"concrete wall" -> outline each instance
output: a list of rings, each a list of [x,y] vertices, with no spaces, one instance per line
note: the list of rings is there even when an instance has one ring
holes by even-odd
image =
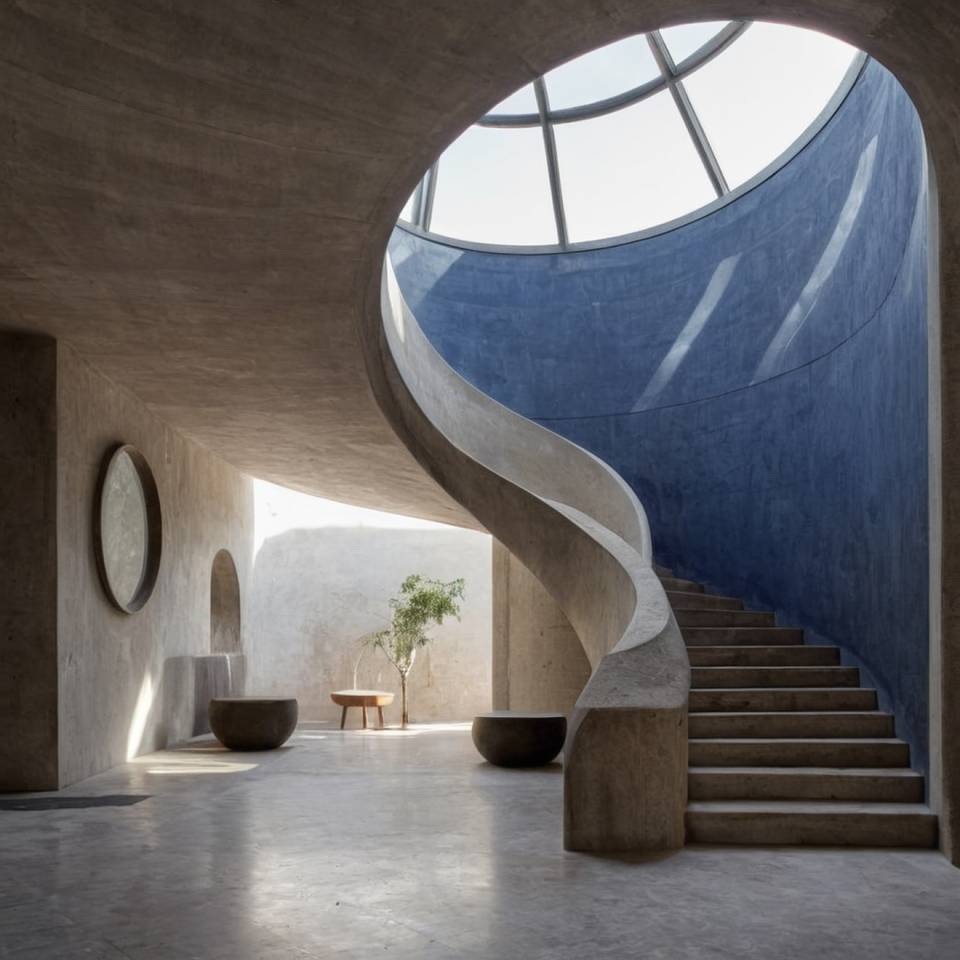
[[[493,709],[571,713],[579,696],[590,677],[591,668],[579,638],[560,608],[532,573],[498,541],[493,542]]]
[[[211,564],[218,549],[229,549],[237,563],[242,597],[249,580],[253,517],[250,481],[202,448],[171,431],[134,398],[89,367],[67,346],[47,338],[2,334],[0,338],[0,553],[6,579],[0,602],[0,790],[53,789],[73,783],[142,753],[193,736],[213,682],[222,690],[223,659],[198,674],[195,659],[210,652]],[[162,556],[155,589],[143,609],[131,615],[112,606],[99,579],[93,543],[94,504],[101,466],[106,455],[119,443],[132,443],[147,459],[157,484],[163,517]]]
[[[57,354],[55,341],[46,337],[0,333],[0,571],[3,577],[0,592],[0,790],[49,789],[57,786],[57,704],[56,529],[57,479],[56,392]]]
[[[809,629],[811,638],[840,644],[848,661],[863,664],[914,750],[914,763],[925,766],[927,734],[927,533],[926,200],[922,134],[912,104],[891,75],[872,62],[834,119],[811,145],[762,186],[707,218],[655,238],[606,250],[545,256],[492,255],[442,246],[398,232],[392,243],[393,260],[405,295],[428,336],[455,369],[502,403],[568,436],[612,464],[634,487],[648,512],[658,560]]]
[[[194,658],[211,652],[211,567],[218,550],[228,549],[237,565],[242,603],[247,599],[253,534],[252,488],[248,479],[216,457],[169,429],[139,402],[85,364],[70,348],[60,343],[57,350],[58,465],[57,469],[59,708],[59,784],[69,784],[142,753],[193,736],[197,711],[203,711],[206,702],[195,703]],[[99,581],[92,544],[92,508],[101,460],[110,447],[122,441],[135,445],[146,457],[157,483],[163,518],[163,554],[155,590],[143,609],[132,615],[121,613],[109,603]]]
[[[409,573],[447,580],[462,576],[466,581],[466,597],[460,621],[449,621],[433,631],[435,641],[417,655],[408,687],[411,722],[468,720],[491,707],[491,540],[487,534],[332,503],[264,483],[256,483],[258,550],[252,574],[251,603],[245,608],[249,691],[258,694],[295,695],[300,701],[300,717],[309,720],[339,720],[339,708],[330,701],[330,691],[354,687],[354,669],[361,652],[360,638],[389,624],[389,601]],[[371,650],[361,659],[357,686],[397,692],[396,702],[384,711],[387,723],[400,723],[399,676],[382,654]],[[347,725],[359,724],[359,712],[353,711]]]
[[[436,646],[420,656],[412,674],[412,709],[415,719],[465,719],[490,708],[490,538],[485,535],[368,511],[384,528],[288,529],[263,541],[254,572],[255,526],[254,481],[167,427],[131,395],[91,368],[70,347],[41,336],[0,335],[0,553],[6,578],[0,601],[0,790],[52,789],[78,781],[138,755],[206,732],[206,704],[210,696],[244,692],[247,658],[256,668],[251,686],[260,692],[283,691],[299,696],[305,718],[335,717],[329,690],[351,686],[356,636],[381,626],[387,614],[386,601],[408,572],[467,579],[468,599],[462,622],[441,629]],[[99,579],[93,544],[94,502],[102,459],[119,443],[131,443],[147,458],[157,484],[162,514],[162,555],[156,587],[143,609],[130,616],[111,605]],[[380,656],[369,654],[360,675],[362,684],[395,689],[393,670]],[[283,502],[318,503],[317,499],[261,484]]]

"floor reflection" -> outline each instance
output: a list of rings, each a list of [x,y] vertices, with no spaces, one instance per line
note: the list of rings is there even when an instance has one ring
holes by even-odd
[[[244,756],[205,741],[144,757],[64,792],[63,796],[136,796],[149,784],[150,801],[125,806],[19,812],[0,817],[0,954],[42,960],[86,956],[116,960],[219,960],[350,960],[378,955],[397,960],[572,960],[587,957],[716,958],[719,943],[725,956],[786,960],[951,956],[960,933],[960,874],[934,851],[688,849],[666,859],[602,858],[566,853],[561,849],[562,769],[558,763],[539,770],[506,770],[483,763],[473,746],[467,724],[431,724],[401,732],[302,728],[284,749]]]

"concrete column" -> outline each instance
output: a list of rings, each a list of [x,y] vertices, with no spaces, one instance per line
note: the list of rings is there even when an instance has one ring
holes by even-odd
[[[493,709],[570,713],[591,672],[589,663],[580,641],[566,617],[536,577],[498,541],[494,540],[492,566],[493,612]]]
[[[2,333],[0,337],[0,569],[3,579],[0,597],[0,792],[53,789],[58,788],[57,528],[57,349],[55,340],[41,336]]]
[[[941,230],[939,195],[935,167],[928,157],[929,210],[928,285],[929,428],[930,630],[930,804],[939,817],[941,849],[954,865],[960,866],[960,695],[960,572],[960,380],[960,349],[952,317],[943,315],[943,304],[960,301],[960,273],[956,268],[960,243],[953,234]]]

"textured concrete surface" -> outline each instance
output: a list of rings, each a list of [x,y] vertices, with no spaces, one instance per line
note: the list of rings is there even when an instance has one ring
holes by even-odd
[[[9,580],[3,598],[13,617],[0,673],[9,730],[0,755],[0,786],[6,790],[50,788],[80,780],[138,754],[209,730],[206,707],[210,698],[245,692],[248,661],[259,669],[250,691],[284,694],[314,691],[315,718],[336,715],[328,691],[352,684],[356,635],[382,626],[382,617],[369,618],[372,604],[386,617],[386,601],[406,574],[417,568],[435,576],[465,575],[471,585],[463,622],[447,626],[434,651],[425,653],[413,671],[413,715],[467,717],[490,708],[490,568],[488,536],[460,529],[299,531],[277,542],[268,539],[254,561],[254,507],[251,481],[205,450],[177,435],[126,392],[89,367],[68,347],[45,338],[4,335],[2,351],[5,422],[2,549],[9,550]],[[92,507],[102,456],[112,446],[129,440],[144,454],[153,471],[162,505],[164,550],[156,589],[144,608],[131,616],[110,605],[98,577],[93,549]],[[392,667],[370,655],[363,669],[384,684],[392,684]],[[44,431],[48,431],[49,476],[43,484]],[[35,391],[43,384],[48,393],[46,409]],[[45,621],[50,631],[46,647],[38,626]],[[252,627],[243,643],[244,609]],[[36,593],[44,585],[51,591],[44,600]],[[19,587],[30,586],[26,602]]]
[[[954,97],[936,93],[942,70],[948,70],[950,38],[957,30],[955,9],[945,3],[926,4],[921,18],[913,5],[900,4],[892,8],[878,3],[841,0],[835,4],[765,4],[758,6],[757,14],[835,33],[874,55],[901,80],[920,112],[932,164],[937,176],[940,252],[939,300],[943,316],[950,316],[953,302],[960,298],[960,271],[957,267],[959,219],[949,199],[960,186],[955,133],[960,105]],[[960,575],[960,563],[950,545],[960,529],[960,497],[950,479],[957,471],[951,443],[960,419],[953,414],[960,387],[953,375],[957,357],[949,326],[944,325],[940,341],[941,416],[931,418],[941,441],[942,458],[935,452],[930,460],[941,475],[932,485],[942,519],[942,538],[932,538],[939,551],[929,557],[943,589],[938,593],[943,636],[933,638],[939,645],[940,676],[933,678],[940,690],[941,713],[932,720],[939,727],[933,739],[942,752],[933,762],[938,773],[933,782],[941,787],[932,801],[943,816],[941,835],[944,848],[955,862],[960,863],[960,740],[954,733],[960,726],[960,704],[952,694],[960,680],[960,628],[956,613],[960,606],[951,599]],[[727,15],[724,4],[693,0],[688,4],[671,4],[669,17]],[[656,15],[667,12],[656,3],[650,5]],[[812,278],[821,279],[823,270],[813,272]],[[926,678],[917,675],[916,680],[922,687]],[[933,64],[946,54],[942,67]],[[921,530],[926,517],[917,518]],[[648,12],[646,4],[634,8]],[[924,277],[913,280],[923,285]],[[738,15],[750,12],[741,8]]]
[[[208,741],[183,751],[152,754],[65,792],[64,796],[148,796],[136,805],[0,813],[0,940],[7,955],[32,960],[221,960],[357,960],[376,955],[405,960],[578,960],[585,956],[619,960],[639,956],[661,960],[821,960],[940,960],[954,956],[960,935],[960,876],[937,852],[687,848],[671,857],[633,860],[561,853],[557,826],[561,808],[560,766],[521,772],[483,764],[471,743],[469,729],[414,726],[405,737],[396,731],[338,732],[332,724],[300,730],[284,749],[265,755],[231,755]]]
[[[483,758],[493,765],[509,767],[542,767],[554,761],[563,749],[567,725],[566,716],[561,713],[522,711],[509,710],[485,713],[474,718],[471,729],[473,743]]]
[[[278,699],[251,697],[212,698],[209,704],[209,717],[211,730],[219,742],[232,751],[261,751],[277,749],[285,743],[296,729],[298,718],[298,704],[296,698]]]
[[[590,676],[590,666],[578,637],[560,608],[530,571],[502,545],[493,541],[493,705],[496,710],[553,711],[569,714]]]
[[[57,666],[56,476],[57,436],[56,382],[57,372],[56,344],[47,337],[0,334],[0,569],[4,574],[0,592],[0,765],[0,790],[50,789],[57,786],[58,677]]]
[[[397,232],[392,245],[400,281],[426,334],[458,371],[504,404],[568,436],[610,463],[632,484],[649,515],[658,561],[777,614],[781,622],[808,627],[811,638],[840,644],[871,676],[926,769],[928,710],[927,536],[926,207],[922,136],[914,108],[894,77],[873,62],[821,136],[767,182],[720,212],[659,237],[610,249],[554,256],[501,256],[461,251]]]
[[[339,720],[340,708],[330,701],[331,691],[360,687],[396,692],[395,702],[384,710],[387,723],[400,723],[399,674],[380,651],[363,652],[360,639],[389,624],[389,601],[407,575],[417,573],[445,580],[465,578],[465,598],[460,617],[431,630],[434,640],[418,653],[408,681],[408,707],[413,721],[466,720],[491,708],[491,542],[487,534],[420,522],[367,511],[344,511],[337,519],[314,513],[310,497],[257,484],[257,516],[268,511],[273,527],[255,555],[247,613],[249,694],[297,697],[304,720]],[[351,713],[348,722],[355,723],[360,715]]]
[[[751,703],[758,693],[794,695],[815,688],[820,695],[848,692],[859,680],[857,668],[840,666],[839,649],[824,645],[806,646],[793,628],[780,628],[784,645],[739,644],[736,635],[711,646],[698,642],[687,650],[692,668],[689,720],[690,803],[686,813],[687,841],[741,844],[937,847],[937,817],[924,803],[924,777],[912,771],[909,745],[895,736],[893,715],[876,710],[876,690],[864,688],[873,708],[865,711],[781,712],[767,712],[762,701]],[[712,604],[717,617],[737,599],[710,596],[699,583],[700,592],[667,592],[678,618],[684,607]],[[720,692],[734,693],[740,702],[736,711],[717,712],[709,701]],[[696,627],[698,641],[712,630],[725,635],[728,627]],[[705,694],[705,702],[697,703],[695,697]],[[769,634],[778,628],[758,628]]]
[[[254,544],[251,482],[214,455],[175,433],[128,393],[89,367],[73,350],[61,343],[57,348],[58,464],[57,530],[60,784],[69,784],[147,751],[191,737],[195,728],[197,676],[193,659],[211,652],[211,568],[219,550],[228,548],[238,565],[242,603]],[[93,551],[91,517],[98,472],[104,452],[120,442],[131,442],[147,459],[157,484],[163,519],[163,556],[154,592],[141,611],[131,615],[118,611],[107,599],[99,579]]]
[[[564,773],[564,845],[571,850],[666,850],[682,845],[687,778],[686,707],[690,670],[679,629],[652,565],[650,533],[642,506],[620,475],[587,451],[500,405],[457,374],[430,344],[401,296],[389,259],[384,266],[376,312],[368,313],[368,370],[382,410],[422,465],[528,567],[556,601],[577,634],[593,672],[571,715]]]
[[[0,141],[6,159],[0,192],[0,218],[7,225],[0,243],[0,324],[66,337],[105,374],[134,392],[164,420],[246,472],[352,501],[471,522],[429,483],[383,422],[370,398],[349,306],[372,225],[395,217],[426,158],[411,164],[415,129],[434,124],[441,103],[411,95],[402,78],[438,42],[445,47],[459,31],[453,9],[435,16],[401,3],[354,12],[325,6],[284,8],[262,0],[195,5],[158,4],[136,16],[122,0],[102,4],[0,5],[0,84],[7,93],[0,108]],[[400,23],[404,30],[445,24],[440,34],[400,54],[397,44]]]
[[[344,499],[470,522],[438,492],[385,426],[365,385],[357,332],[361,315],[375,315],[381,255],[396,215],[422,171],[460,131],[508,93],[574,55],[635,32],[686,20],[757,15],[827,30],[869,51],[897,73],[918,105],[940,182],[943,315],[951,317],[960,303],[960,148],[960,69],[954,53],[960,18],[953,0],[929,0],[920,7],[905,0],[749,0],[731,11],[729,0],[556,0],[546,14],[540,0],[497,0],[472,6],[448,0],[422,7],[401,2],[303,7],[256,0],[205,5],[157,4],[132,14],[121,0],[98,4],[0,5],[3,84],[0,124],[5,150],[0,308],[7,325],[70,335],[82,351],[179,427],[240,467]],[[960,687],[960,487],[960,354],[957,331],[947,325],[943,341],[943,681],[945,692]],[[945,697],[944,779],[949,838],[960,828],[960,701]]]

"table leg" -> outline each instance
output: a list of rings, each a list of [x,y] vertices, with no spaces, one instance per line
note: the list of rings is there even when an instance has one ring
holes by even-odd
[[[366,705],[362,705],[363,729],[367,729],[367,709]]]
[[[345,722],[347,711],[347,706],[342,706],[340,725],[340,729],[343,730],[345,726]]]
[[[384,730],[384,719],[382,706],[378,705],[377,709],[378,715],[379,729]]]

